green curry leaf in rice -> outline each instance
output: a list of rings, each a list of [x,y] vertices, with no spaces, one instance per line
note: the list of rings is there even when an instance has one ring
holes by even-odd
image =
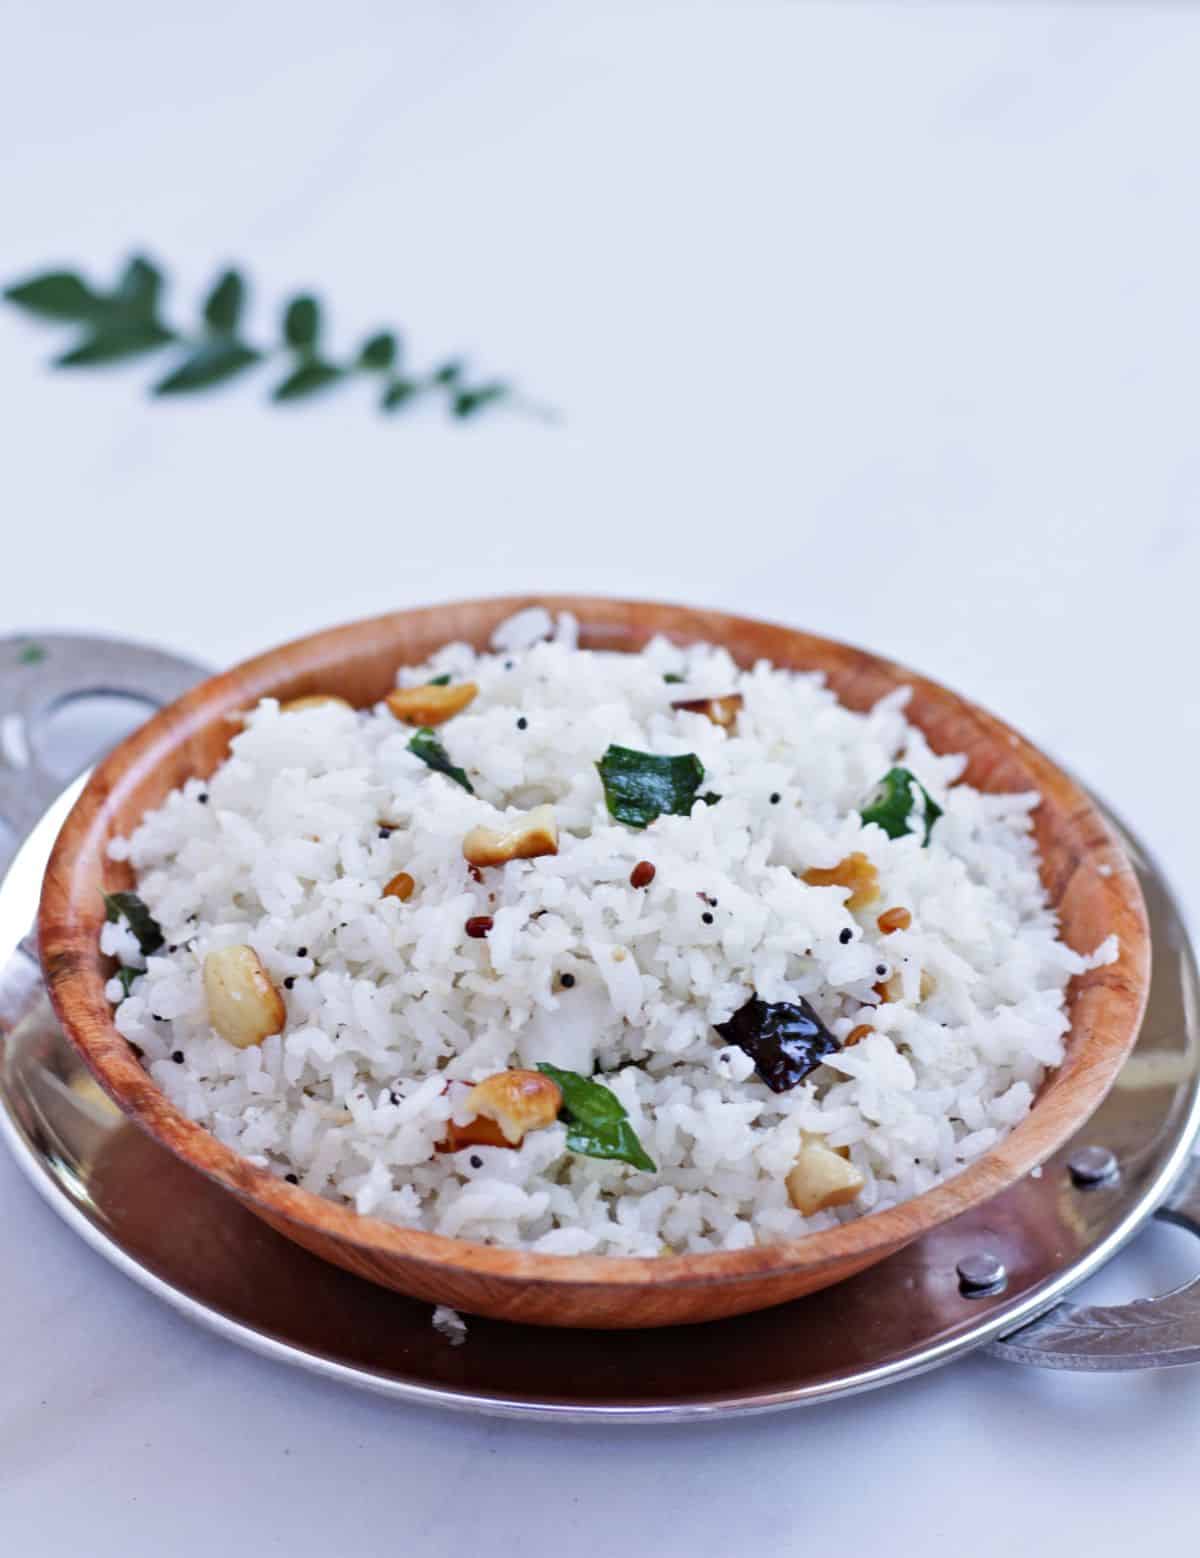
[[[133,982],[145,971],[134,968],[122,967],[117,970],[115,977],[121,986],[124,998],[129,996]]]
[[[142,899],[134,892],[103,893],[106,909],[106,919],[111,923],[119,923],[122,918],[126,921],[143,955],[148,956],[160,949],[166,940],[161,929]]]
[[[568,1126],[567,1143],[569,1149],[581,1155],[623,1161],[643,1171],[654,1172],[657,1166],[646,1152],[628,1119],[627,1111],[612,1091],[592,1078],[540,1062],[537,1069],[557,1084],[563,1096],[563,1104],[560,1116]]]
[[[611,744],[597,766],[603,784],[608,811],[613,818],[634,827],[645,828],[661,815],[689,815],[705,775],[704,767],[695,753],[669,757],[645,753]]]
[[[860,815],[864,823],[877,823],[893,840],[916,830],[911,824],[916,809],[912,792],[914,788],[921,793],[923,809],[920,814],[924,827],[923,845],[928,846],[934,825],[944,812],[924,787],[906,767],[893,767],[881,780]]]
[[[417,730],[407,745],[408,749],[429,767],[446,775],[470,793],[475,793],[464,769],[453,764],[447,751],[432,729],[423,727]]]

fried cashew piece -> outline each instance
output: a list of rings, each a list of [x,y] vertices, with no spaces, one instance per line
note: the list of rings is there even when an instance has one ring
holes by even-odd
[[[849,889],[850,893],[845,906],[852,912],[868,906],[880,897],[878,870],[863,852],[855,851],[830,868],[811,868],[802,873],[802,881],[811,886],[836,886]]]
[[[389,693],[384,700],[391,713],[398,719],[408,724],[421,727],[435,727],[445,722],[466,708],[478,694],[477,684],[468,682],[455,685],[428,684],[407,688],[398,688]]]
[[[461,1126],[449,1121],[445,1137],[437,1144],[440,1151],[456,1151],[472,1145],[518,1147],[529,1132],[547,1127],[557,1120],[562,1104],[562,1092],[553,1080],[540,1072],[516,1069],[494,1074],[472,1087],[464,1102],[464,1108],[476,1117]]]
[[[466,862],[476,867],[501,865],[516,859],[529,859],[558,853],[558,827],[553,807],[547,804],[536,807],[512,823],[500,828],[476,826],[463,839],[462,852]]]

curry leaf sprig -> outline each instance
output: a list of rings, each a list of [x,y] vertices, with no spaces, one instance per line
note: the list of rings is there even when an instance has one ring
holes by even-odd
[[[404,364],[400,338],[392,329],[372,332],[348,360],[335,359],[323,342],[323,311],[317,298],[306,294],[293,296],[282,310],[279,341],[269,346],[247,338],[243,326],[248,287],[240,270],[229,268],[219,274],[205,296],[197,323],[188,330],[169,323],[163,313],[164,275],[152,261],[140,255],[130,258],[112,290],[100,290],[74,271],[47,271],[5,288],[3,295],[10,303],[45,321],[79,328],[76,342],[53,360],[55,367],[72,368],[113,363],[171,349],[176,355],[167,372],[152,384],[151,394],[162,397],[195,393],[222,385],[258,366],[276,364],[280,369],[269,395],[275,403],[297,402],[357,378],[375,384],[379,409],[391,414],[429,395],[443,396],[452,416],[462,421],[500,402],[532,411],[503,380],[472,382],[461,359],[450,359],[421,374]]]

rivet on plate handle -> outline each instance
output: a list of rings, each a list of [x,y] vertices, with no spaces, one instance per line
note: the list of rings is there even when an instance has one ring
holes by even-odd
[[[1116,1155],[1109,1149],[1101,1146],[1089,1145],[1075,1150],[1068,1160],[1068,1170],[1075,1186],[1080,1189],[1089,1190],[1111,1185],[1119,1178],[1119,1164]]]
[[[956,1270],[962,1295],[967,1298],[977,1298],[999,1295],[1007,1287],[1008,1275],[1004,1262],[989,1252],[979,1252],[967,1256],[958,1262]]]

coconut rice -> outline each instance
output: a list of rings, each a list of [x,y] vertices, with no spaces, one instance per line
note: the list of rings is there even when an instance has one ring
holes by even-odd
[[[359,712],[334,702],[287,711],[268,698],[247,715],[226,762],[209,780],[190,779],[109,853],[128,863],[166,944],[146,958],[126,919],[105,925],[101,949],[140,974],[109,982],[116,1024],[170,1100],[237,1152],[315,1192],[396,1224],[542,1252],[636,1255],[729,1249],[802,1235],[908,1199],[961,1171],[1025,1117],[1044,1074],[1063,1060],[1068,979],[1117,955],[1113,937],[1086,957],[1064,945],[1041,883],[1031,825],[1037,794],[985,795],[960,782],[964,759],[935,753],[904,716],[904,689],[860,715],[840,706],[819,675],[737,665],[721,647],[652,641],[640,655],[580,651],[573,619],[532,610],[503,625],[486,655],[457,642],[398,674],[398,686],[477,683],[477,697],[435,732],[474,787],[472,794],[409,750],[414,732],[383,705]],[[542,1062],[598,1080],[620,1101],[654,1171],[568,1149],[568,1125],[556,1119],[511,1144],[445,1148],[470,1118],[469,1083]],[[761,1080],[750,1053],[717,1032],[752,1000],[807,1003],[839,1045],[798,1084],[776,1093]],[[695,754],[708,798],[639,830],[610,816],[597,764],[611,744],[664,756]],[[283,1002],[283,1031],[239,1049],[212,1028],[203,970],[210,952],[249,946]],[[551,805],[559,851],[478,870],[463,860],[465,835]],[[880,776],[900,763],[944,810],[925,845],[920,827],[896,837],[859,815]],[[814,1142],[851,1166],[854,1197],[806,1216],[789,1193],[788,1174]],[[875,869],[878,898],[852,910],[849,888],[804,881],[858,853]],[[731,725],[673,705],[734,694],[742,700]],[[885,934],[878,919],[898,906],[911,922]],[[408,897],[382,894],[400,872],[412,879]],[[648,885],[630,883],[643,862],[655,868]]]

